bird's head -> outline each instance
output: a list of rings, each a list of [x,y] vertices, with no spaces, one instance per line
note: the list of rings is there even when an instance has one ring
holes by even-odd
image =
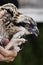
[[[39,35],[39,31],[37,25],[37,24],[31,17],[29,21],[29,19],[25,20],[26,21],[28,22],[24,24],[27,26],[25,26],[28,31],[29,32],[33,34],[37,37]]]
[[[18,24],[16,25],[20,26],[24,27],[24,28],[26,31],[26,35],[33,34],[37,37],[39,35],[39,31],[37,25],[37,23],[30,17],[26,17],[28,16],[22,17],[21,15],[21,18],[18,18],[18,23],[17,21]],[[21,19],[22,19],[22,20],[21,21]]]

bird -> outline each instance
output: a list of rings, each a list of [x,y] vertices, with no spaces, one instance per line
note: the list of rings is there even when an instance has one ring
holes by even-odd
[[[20,45],[26,42],[28,40],[23,37],[24,36],[33,34],[32,35],[34,34],[36,37],[39,35],[39,30],[37,26],[37,23],[30,17],[25,15],[18,11],[15,5],[11,3],[6,3],[8,4],[5,4],[1,6],[0,7],[0,11],[3,10],[4,11],[5,9],[5,14],[2,18],[1,20],[0,18],[0,21],[3,23],[1,25],[4,31],[2,32],[4,33],[3,38],[0,40],[2,41],[2,39],[8,39],[7,38],[9,39],[9,43],[5,46],[5,50],[6,48],[7,50],[11,48],[11,47],[15,47],[14,48],[18,53],[20,50],[19,44]]]

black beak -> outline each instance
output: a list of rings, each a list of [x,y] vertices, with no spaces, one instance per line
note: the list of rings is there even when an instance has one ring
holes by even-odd
[[[32,28],[32,33],[37,37],[39,35],[39,31],[37,27],[38,26],[34,26],[33,30]]]
[[[32,35],[33,34],[37,37],[39,35],[39,31],[37,27],[38,26],[34,26],[32,29],[32,27],[28,28],[28,32],[29,30],[31,34],[32,31]]]

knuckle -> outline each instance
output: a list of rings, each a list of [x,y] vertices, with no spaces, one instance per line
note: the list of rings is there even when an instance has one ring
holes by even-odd
[[[15,59],[14,58],[10,60],[11,62]]]
[[[17,55],[17,52],[14,52],[14,57],[18,56]]]

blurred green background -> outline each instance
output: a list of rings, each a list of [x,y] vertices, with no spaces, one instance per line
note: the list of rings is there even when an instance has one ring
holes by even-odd
[[[38,23],[39,33],[40,31],[38,38],[37,38],[33,35],[27,36],[28,40],[29,41],[25,43],[27,44],[24,44],[23,48],[18,54],[16,58],[13,62],[6,63],[4,62],[0,62],[0,65],[43,65],[43,23]]]

